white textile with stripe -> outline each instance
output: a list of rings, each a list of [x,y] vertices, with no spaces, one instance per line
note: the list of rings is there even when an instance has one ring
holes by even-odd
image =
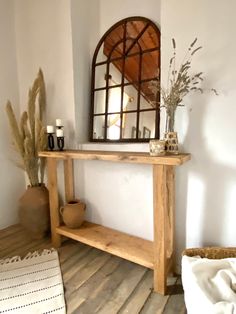
[[[63,286],[61,272],[57,251],[53,250],[44,250],[40,255],[38,252],[30,253],[23,259],[19,257],[15,257],[3,260],[0,260],[0,314],[23,314],[27,313],[34,314],[50,314],[48,313],[62,314],[66,314]]]

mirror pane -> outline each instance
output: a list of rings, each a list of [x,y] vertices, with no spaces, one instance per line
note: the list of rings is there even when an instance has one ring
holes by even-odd
[[[126,111],[137,110],[137,101],[138,93],[136,89],[131,85],[129,85],[124,87],[123,102],[123,111]],[[119,112],[121,107],[121,87],[114,87],[109,89],[109,90],[108,113],[112,113]]]
[[[93,139],[104,139],[105,131],[104,133],[105,129],[104,127],[105,123],[105,115],[100,115],[102,116],[95,116],[94,119],[93,135]]]
[[[97,55],[96,63],[100,63],[101,62],[107,61],[107,57],[104,53],[104,43],[103,43],[100,48]]]
[[[136,55],[134,56],[130,56],[126,58],[125,62],[124,75],[127,81],[131,83],[132,82],[136,82],[139,80],[140,62],[140,55]]]
[[[150,79],[151,79],[155,78],[159,76],[159,51],[151,51],[153,52],[149,52],[143,53],[142,58],[142,63],[141,80]]]
[[[150,110],[152,111],[146,111],[140,112],[139,117],[139,124],[141,132],[141,137],[145,139],[152,138],[156,137],[155,136],[155,129],[156,111],[154,110]]]
[[[140,105],[140,109],[147,109],[156,108],[157,98],[156,99],[157,94],[156,93],[153,89],[154,80],[150,81],[141,83],[141,88]]]
[[[106,94],[106,90],[98,90],[100,91],[95,91],[94,94],[94,114],[98,114],[105,113],[105,106]]]
[[[123,116],[123,127],[122,138],[125,139],[131,139],[131,138],[135,139],[136,137],[136,129],[137,117],[137,113],[124,113]]]
[[[134,53],[138,53],[140,50],[139,46],[136,44],[135,39],[129,38],[130,39],[126,39],[125,45],[126,55],[128,55],[129,57],[129,55]]]
[[[126,55],[129,56],[136,54],[139,54],[141,52],[141,48],[139,44],[138,43],[135,38],[133,39],[127,39],[126,42]]]
[[[105,55],[109,58],[114,58],[121,57],[123,54],[123,45],[124,27],[124,23],[123,23],[111,31],[106,37],[104,41],[104,49],[103,51]]]
[[[136,38],[139,34],[144,28],[147,24],[147,22],[146,21],[136,20],[131,20],[133,21],[128,21],[126,24],[126,36],[128,37]]]
[[[95,89],[100,88],[105,88],[106,84],[106,79],[107,65],[105,64],[97,66],[95,68]]]
[[[144,21],[133,21],[135,20],[127,22],[126,27],[126,37],[129,41],[127,43],[126,53],[129,55],[131,53],[138,52],[138,47],[136,44],[136,48],[132,49],[134,48],[131,47],[135,42],[136,39],[138,42],[138,38],[140,34],[146,26],[148,22]]]
[[[108,113],[113,113],[122,111],[121,110],[121,87],[112,87],[114,88],[110,88],[108,92]]]
[[[148,27],[139,39],[139,41],[138,41],[143,51],[144,50],[151,49],[153,48],[160,47],[159,39],[157,34],[154,28],[155,27],[149,26]]]
[[[120,127],[121,123],[120,114],[110,114],[112,115],[108,115],[107,128],[107,138],[110,140],[116,140],[120,138]]]
[[[110,58],[110,60],[121,59],[122,59],[123,51],[123,46],[124,48],[123,42],[120,42],[120,43],[116,45],[115,49],[111,51]]]
[[[123,104],[123,111],[126,111],[137,110],[137,104],[138,92],[134,85],[126,85],[128,86],[124,86]]]
[[[118,63],[119,62],[114,62],[114,64],[111,62],[109,65],[109,86],[120,85],[122,80],[122,73],[121,75],[122,64]]]

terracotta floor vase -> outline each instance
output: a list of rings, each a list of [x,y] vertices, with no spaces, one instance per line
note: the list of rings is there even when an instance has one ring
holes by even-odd
[[[37,239],[43,238],[49,230],[50,224],[50,220],[49,215],[50,217],[49,204],[49,195],[48,190],[44,185],[33,187],[29,186],[19,201],[19,215],[20,223],[30,235],[32,238]]]

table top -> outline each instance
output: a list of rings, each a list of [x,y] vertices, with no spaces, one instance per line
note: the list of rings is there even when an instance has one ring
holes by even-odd
[[[129,152],[111,151],[89,150],[64,150],[62,151],[43,151],[39,152],[39,156],[48,158],[65,159],[73,159],[94,160],[98,160],[118,162],[136,163],[143,164],[171,165],[176,166],[181,165],[191,159],[191,155],[188,153],[183,153],[176,155],[171,154],[167,154],[164,156],[150,156],[150,154],[146,152]]]

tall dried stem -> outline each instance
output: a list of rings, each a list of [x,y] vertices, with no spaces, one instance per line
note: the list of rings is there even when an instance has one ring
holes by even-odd
[[[44,175],[45,161],[38,156],[38,151],[46,149],[46,132],[42,120],[46,105],[46,96],[44,78],[41,68],[38,73],[37,77],[34,81],[32,88],[30,88],[28,96],[28,110],[23,112],[18,125],[11,102],[7,101],[6,110],[12,134],[13,145],[20,157],[21,161],[20,165],[26,172],[31,186],[37,186],[43,183]]]

